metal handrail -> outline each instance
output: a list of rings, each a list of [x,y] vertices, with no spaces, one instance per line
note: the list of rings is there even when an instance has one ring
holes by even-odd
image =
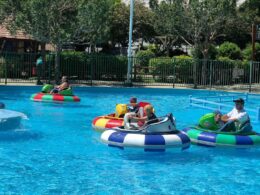
[[[218,107],[219,110],[223,110],[229,108],[233,108],[234,106],[229,105],[217,102],[215,102],[203,99],[196,98],[192,98],[192,96],[190,96],[189,99],[189,105],[192,106],[205,109],[211,110],[215,110],[217,109],[209,105],[219,106]],[[257,109],[247,108],[246,110],[251,112],[256,115],[253,117],[251,117],[256,119],[256,121],[260,121],[260,107],[255,108]],[[246,98],[248,101],[248,95],[245,96],[247,96]],[[234,97],[231,99],[234,99],[235,95]],[[215,97],[218,98],[218,96]],[[212,95],[211,97],[213,97]],[[231,95],[230,97],[232,97]],[[239,97],[241,97],[240,95]]]

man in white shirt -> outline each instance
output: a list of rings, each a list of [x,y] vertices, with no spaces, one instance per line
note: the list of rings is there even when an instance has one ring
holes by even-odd
[[[243,124],[249,123],[250,125],[250,120],[249,116],[244,108],[244,100],[241,98],[238,99],[233,101],[234,103],[235,101],[235,106],[230,112],[225,115],[224,114],[221,118],[222,121],[226,123],[227,122],[234,122],[235,124],[236,129],[240,129],[245,125]]]

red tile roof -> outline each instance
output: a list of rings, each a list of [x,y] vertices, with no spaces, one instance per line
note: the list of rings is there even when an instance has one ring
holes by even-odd
[[[35,40],[29,35],[24,33],[23,31],[19,30],[15,33],[17,34],[11,34],[11,33],[5,26],[1,25],[0,26],[0,38],[16,39],[27,40]]]

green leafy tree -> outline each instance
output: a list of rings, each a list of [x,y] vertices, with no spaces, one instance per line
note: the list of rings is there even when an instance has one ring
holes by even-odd
[[[76,10],[77,1],[63,0],[25,0],[21,1],[9,0],[3,3],[1,9],[1,15],[5,16],[4,20],[8,28],[11,32],[15,32],[17,30],[24,30],[28,34],[29,34],[35,39],[43,43],[50,43],[54,45],[56,49],[56,82],[59,78],[60,54],[62,45],[70,40],[75,28],[76,22],[77,8]]]
[[[162,46],[162,53],[167,52],[168,56],[170,50],[177,42],[180,38],[180,35],[184,34],[183,33],[182,22],[184,19],[184,9],[182,5],[182,0],[177,0],[173,2],[169,1],[170,2],[164,2],[160,3],[158,7],[154,11],[155,15],[155,19],[154,24],[155,32],[158,34],[157,39]]]
[[[149,7],[153,10],[157,9],[159,4],[158,0],[149,0]]]
[[[194,0],[190,1],[178,0],[173,1],[166,1],[158,7],[164,8],[156,12],[157,18],[157,24],[156,30],[161,34],[169,34],[177,39],[180,39],[187,44],[196,50],[195,54],[202,53],[204,59],[209,59],[209,50],[211,46],[215,42],[217,38],[225,35],[225,29],[232,25],[236,17],[236,1],[232,0]],[[202,76],[202,80],[205,85],[206,79],[206,60],[201,71]],[[194,75],[198,75],[196,69]],[[197,58],[200,56],[195,56],[193,57]],[[196,87],[196,80],[195,85]]]
[[[117,43],[120,43],[121,46],[127,46],[128,40],[129,22],[129,8],[126,4],[122,3],[118,3],[113,7],[110,17],[109,15],[110,23],[110,40],[111,40],[113,45]]]
[[[80,0],[80,2],[78,5],[78,27],[77,36],[74,38],[80,40],[80,41],[89,42],[92,46],[98,44],[105,42],[107,42],[109,38],[110,27],[109,22],[109,16],[114,5],[119,3],[117,2],[119,1],[111,0],[98,0],[100,1],[92,0],[84,1],[86,0]]]
[[[153,38],[155,33],[153,25],[153,12],[148,8],[143,5],[145,4],[138,2],[140,1],[135,1],[134,5],[133,32],[133,41],[138,41],[136,40],[141,39],[145,41],[149,41]],[[115,43],[119,43],[123,46],[127,46],[128,44],[129,21],[129,6],[128,6],[123,3],[118,3],[120,4],[116,4],[114,8],[110,17],[110,23],[111,29],[110,33],[112,42]]]
[[[239,8],[239,12],[243,18],[247,20],[249,24],[255,23],[260,23],[260,1],[258,0],[246,0]]]

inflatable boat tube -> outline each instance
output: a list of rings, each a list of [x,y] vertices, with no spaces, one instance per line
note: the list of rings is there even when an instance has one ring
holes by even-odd
[[[182,130],[187,133],[187,134],[191,140],[192,143],[195,144],[206,146],[215,147],[229,147],[242,148],[255,147],[255,146],[259,147],[260,145],[260,134],[259,134],[255,132],[248,133],[247,135],[242,135],[236,134],[233,132],[219,132],[208,130],[201,129],[197,127],[189,127]]]
[[[129,147],[138,148],[142,148],[146,151],[164,151],[168,148],[180,148],[183,150],[189,148],[190,144],[190,140],[186,133],[176,130],[175,125],[172,119],[172,116],[167,116],[162,119],[157,123],[150,124],[139,129],[133,130],[135,129],[124,129],[123,127],[119,127],[102,132],[101,138],[102,142],[110,146],[122,148]]]
[[[27,116],[25,114],[18,112],[4,109],[0,109],[0,130],[8,130],[15,129],[19,127],[22,119],[27,119]]]
[[[79,102],[80,100],[80,98],[74,95],[72,96],[67,96],[59,94],[55,94],[39,93],[35,93],[37,94],[33,94],[30,99],[33,101],[44,102]]]

